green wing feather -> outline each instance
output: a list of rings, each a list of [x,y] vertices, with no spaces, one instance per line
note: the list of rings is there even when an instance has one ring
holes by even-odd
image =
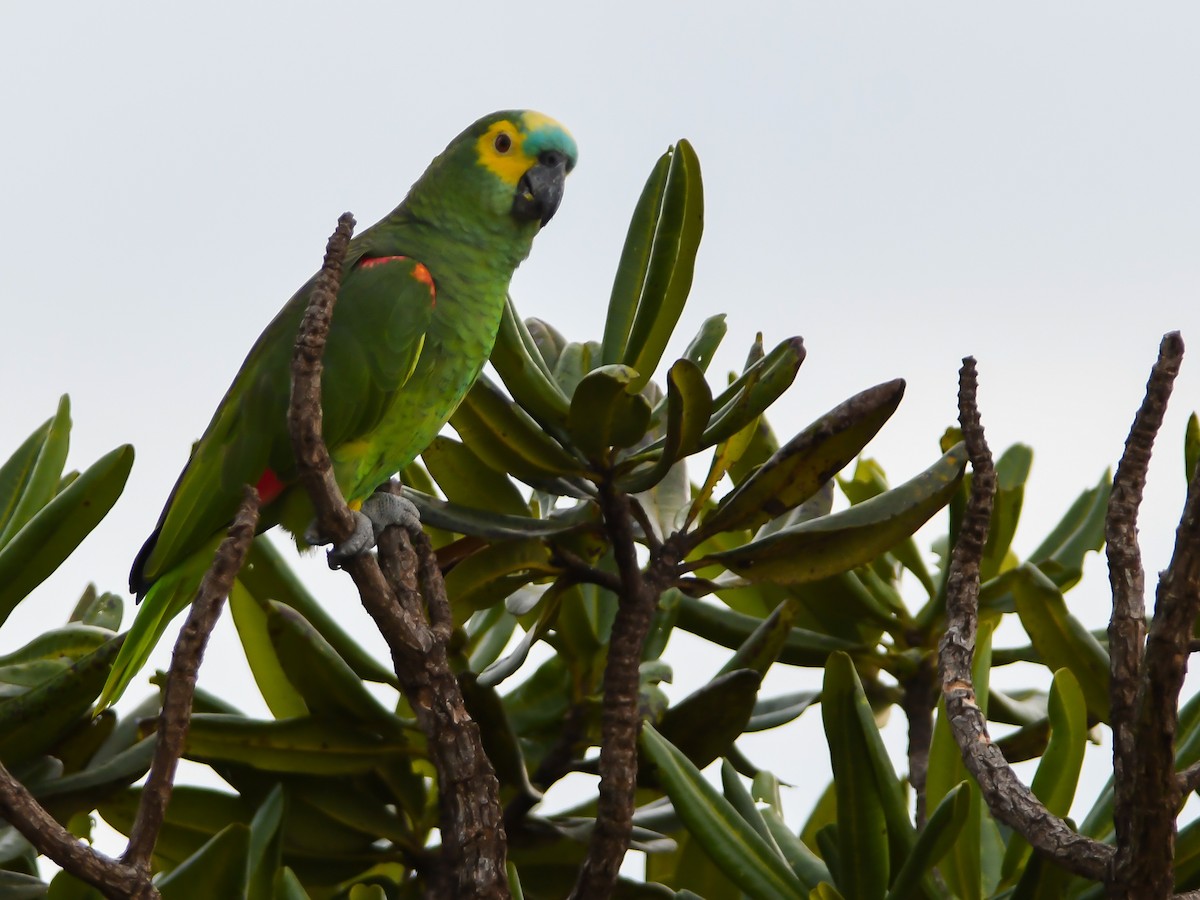
[[[295,465],[286,424],[292,350],[312,286],[311,280],[294,296],[260,336],[231,385],[172,492],[155,531],[139,555],[131,575],[131,588],[145,597],[114,666],[101,701],[102,706],[119,696],[171,621],[191,600],[216,546],[236,511],[244,484],[257,484],[268,468],[286,485],[294,481]],[[370,265],[356,265],[344,277],[329,334],[322,379],[324,439],[333,454],[342,445],[368,437],[380,424],[394,399],[413,374],[421,354],[434,309],[434,295],[423,266],[415,260],[397,257]],[[300,488],[290,488],[263,510],[259,531],[276,524],[287,493]]]

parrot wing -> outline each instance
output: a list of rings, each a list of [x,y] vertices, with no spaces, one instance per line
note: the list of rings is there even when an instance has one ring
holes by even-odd
[[[130,579],[131,589],[145,598],[111,671],[100,706],[116,700],[139,669],[169,623],[191,600],[215,549],[238,506],[243,484],[258,485],[264,506],[260,531],[274,524],[270,503],[295,480],[295,464],[286,423],[293,344],[312,288],[311,280],[289,301],[256,342],[180,476],[155,529],[136,558]],[[426,266],[401,255],[359,259],[344,277],[326,346],[322,379],[324,440],[330,449],[370,432],[383,417],[391,400],[408,380],[421,356],[437,293]]]

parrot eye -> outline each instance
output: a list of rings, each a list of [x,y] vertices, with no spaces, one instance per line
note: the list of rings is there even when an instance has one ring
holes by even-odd
[[[511,149],[512,143],[512,138],[507,132],[499,132],[494,139],[494,147],[497,152],[501,154],[505,154]]]

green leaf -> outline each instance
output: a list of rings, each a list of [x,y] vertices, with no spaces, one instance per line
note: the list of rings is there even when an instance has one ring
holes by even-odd
[[[752,422],[790,387],[806,354],[801,337],[792,337],[783,341],[764,357],[751,365],[723,392],[713,400],[714,412],[701,437],[700,448],[714,445],[725,440]]]
[[[665,791],[689,832],[727,877],[755,900],[768,900],[803,897],[802,887],[796,875],[770,844],[761,837],[703,777],[698,769],[646,722],[641,733],[641,747],[656,766]]]
[[[285,604],[295,610],[307,620],[351,667],[359,677],[369,681],[389,684],[398,688],[398,683],[394,673],[361,647],[299,580],[280,552],[265,535],[259,535],[252,544],[245,563],[237,578],[254,597],[261,601],[272,600]]]
[[[743,528],[755,529],[771,519],[782,515],[806,500],[854,458],[894,412],[903,396],[904,381],[895,380],[861,392],[821,417],[794,437],[720,502],[716,509],[705,517],[697,533],[702,537],[721,531]]]
[[[422,459],[429,473],[450,502],[511,516],[529,516],[529,506],[514,483],[504,474],[487,467],[472,449],[446,436],[438,435],[422,453]]]
[[[832,765],[837,804],[837,844],[840,876],[837,883],[855,900],[871,900],[885,897],[890,870],[888,820],[875,771],[885,763],[890,769],[890,761],[874,759],[878,739],[871,741],[864,726],[863,710],[874,731],[873,715],[850,658],[841,652],[830,655],[826,669],[822,697],[822,715]]]
[[[930,750],[926,794],[928,806],[940,804],[960,783],[966,781],[970,795],[970,810],[959,836],[939,864],[939,869],[947,886],[955,896],[964,900],[980,900],[990,894],[992,880],[984,864],[986,847],[999,838],[997,828],[986,808],[978,788],[966,771],[957,743],[947,721],[944,701],[940,701]],[[972,670],[977,702],[986,715],[989,703],[989,677],[991,669],[991,639],[996,623],[996,616],[980,617]]]
[[[759,640],[768,636],[773,625],[764,625],[764,620],[685,596],[680,599],[678,627],[726,648],[739,650],[745,645],[747,653],[737,658],[749,664],[749,660],[761,658],[758,647],[767,647],[768,642]],[[792,666],[821,667],[830,653],[839,650],[859,650],[859,644],[816,632],[790,627],[778,655],[778,660]],[[756,637],[756,630],[764,628],[763,633]]]
[[[311,900],[310,896],[304,889],[302,884],[290,867],[285,866],[276,871],[274,879],[274,890],[276,900]]]
[[[385,740],[339,723],[307,718],[265,721],[221,714],[198,714],[193,716],[185,747],[186,758],[209,763],[240,763],[266,772],[324,775],[350,774],[367,771],[411,750],[406,740]]]
[[[1095,487],[1085,491],[1078,497],[1040,546],[1029,555],[1028,562],[1038,566],[1063,592],[1078,582],[1082,574],[1083,560],[1088,551],[1098,551],[1104,544],[1108,501],[1111,490],[1111,474],[1106,472]]]
[[[0,551],[0,625],[4,622],[16,605],[57,568],[104,517],[122,492],[133,462],[133,447],[124,444],[102,457],[46,505],[36,512]]]
[[[451,423],[467,445],[493,470],[509,474],[536,487],[543,484],[556,484],[558,476],[582,474],[583,466],[526,413],[508,398],[486,376],[480,376],[451,419]]]
[[[676,360],[667,373],[666,424],[663,445],[656,461],[650,466],[619,479],[617,484],[626,492],[637,493],[649,489],[663,480],[677,461],[690,454],[699,446],[701,436],[712,412],[712,395],[701,369],[686,359]]]
[[[575,445],[591,457],[597,457],[610,447],[629,447],[641,440],[649,425],[651,410],[649,403],[639,392],[643,386],[636,371],[622,365],[609,365],[593,370],[582,379],[573,393],[567,421],[567,430]]]
[[[244,897],[247,893],[249,877],[248,856],[251,830],[244,824],[235,823],[226,827],[205,844],[192,856],[155,884],[165,900],[210,900],[214,897]]]
[[[790,584],[809,582],[843,572],[869,561],[912,534],[950,500],[965,469],[966,456],[964,446],[959,444],[923,473],[886,493],[845,510],[805,522],[732,549],[708,554],[702,562],[717,562],[748,580]]]
[[[401,721],[381,704],[338,653],[302,615],[284,604],[266,600],[266,623],[269,640],[283,673],[302,701],[303,710],[314,715],[342,719],[359,727],[375,731],[387,738],[404,741],[404,734]]]
[[[1186,426],[1184,452],[1186,482],[1190,490],[1192,482],[1200,468],[1200,418],[1194,411],[1190,416]]]
[[[423,523],[458,533],[498,540],[547,537],[560,534],[596,520],[598,515],[594,504],[582,503],[572,509],[553,513],[548,518],[536,519],[529,516],[508,516],[446,502],[406,487],[403,493],[418,509]]]
[[[540,422],[560,426],[565,424],[569,401],[554,379],[550,366],[554,361],[546,358],[530,330],[517,314],[510,295],[506,300],[500,326],[490,360],[511,395],[518,404]]]
[[[12,518],[13,514],[27,487],[40,454],[49,434],[53,419],[48,419],[27,438],[0,468],[0,531],[5,530]]]
[[[1020,567],[1012,585],[1018,615],[1036,650],[1046,666],[1053,671],[1064,667],[1070,669],[1084,692],[1088,713],[1103,722],[1109,722],[1109,654],[1082,624],[1068,611],[1061,592],[1036,566],[1026,563]]]
[[[1068,814],[1077,786],[1087,742],[1087,709],[1084,695],[1077,680],[1069,669],[1063,668],[1054,673],[1049,699],[1050,740],[1040,761],[1031,788],[1048,811],[1061,818]],[[1033,850],[1024,838],[1015,833],[1009,839],[1001,870],[1002,878],[1009,879],[1021,871]]]
[[[4,547],[36,513],[47,505],[58,492],[68,452],[71,426],[69,396],[64,394],[60,399],[56,413],[49,423],[36,457],[27,470],[19,464],[12,474],[20,489],[13,505],[4,509],[3,525],[0,529],[0,548]],[[18,450],[19,459],[24,447]]]
[[[309,710],[303,698],[286,675],[269,634],[266,603],[252,596],[240,581],[235,581],[229,600],[230,611],[248,664],[256,684],[268,708],[276,719],[306,716]]]
[[[614,364],[622,361],[639,302],[643,292],[661,212],[667,178],[674,154],[670,148],[657,160],[635,207],[619,262],[606,316],[601,358],[602,364]]]
[[[626,340],[620,342],[621,320],[627,315],[628,295],[618,299],[616,283],[610,308],[619,320],[613,326],[614,339],[610,342],[607,324],[602,358],[605,363],[622,362],[640,373],[634,389],[639,391],[651,378],[680,316],[690,290],[695,259],[703,228],[703,192],[698,159],[688,140],[680,140],[669,153],[669,161],[663,182],[661,206],[655,211],[653,237],[645,257],[644,274],[640,273],[640,257],[635,248],[630,263],[635,272],[624,275],[624,254],[618,284],[626,280],[637,284],[637,299]],[[608,354],[622,344],[621,351],[610,360]],[[635,222],[643,207],[640,201]]]
[[[532,581],[559,574],[559,568],[552,563],[550,550],[543,541],[536,539],[497,542],[469,556],[450,570],[445,579],[446,589],[457,621],[465,621],[471,612],[499,603],[519,587]]]
[[[10,767],[38,756],[53,746],[55,742],[85,717],[104,684],[109,668],[121,645],[123,637],[112,637],[104,645],[74,661],[57,675],[18,696],[0,702],[0,758]]]
[[[7,900],[39,900],[47,896],[48,886],[36,876],[17,872],[0,870],[0,895]]]
[[[1018,523],[1023,502],[1025,484],[1032,464],[1033,452],[1027,445],[1016,444],[1004,451],[995,465],[997,483],[992,518],[981,564],[981,580],[987,581],[1005,568],[1010,546]]]
[[[872,459],[860,458],[850,479],[838,479],[839,486],[852,504],[857,504],[887,491],[889,486],[883,469]],[[894,547],[889,552],[896,560],[916,577],[931,598],[937,594],[937,588],[920,552],[914,540],[910,537]]]
[[[887,900],[907,900],[917,894],[921,881],[954,845],[966,822],[970,811],[970,792],[966,782],[961,782],[946,794],[930,816],[911,853],[904,860],[887,894]]]
[[[659,733],[701,770],[727,752],[734,741],[744,730],[755,704],[762,676],[753,670],[741,669],[718,675],[677,703],[669,707],[657,726]]]

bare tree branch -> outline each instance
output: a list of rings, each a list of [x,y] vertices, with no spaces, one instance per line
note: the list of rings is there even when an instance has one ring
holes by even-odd
[[[510,897],[505,866],[506,844],[497,780],[482,745],[477,724],[468,716],[460,689],[447,660],[446,642],[432,629],[411,597],[398,598],[373,554],[362,554],[344,565],[357,586],[364,606],[389,646],[397,677],[428,743],[428,750],[437,772],[442,850],[441,866],[430,875],[427,895],[502,899]],[[292,369],[293,388],[288,423],[301,480],[313,501],[322,535],[340,542],[353,532],[353,518],[334,480],[330,458],[321,437],[320,377],[322,356],[340,281],[341,266],[354,222],[346,213],[332,236],[297,339]],[[427,585],[430,618],[439,632],[446,632],[447,612],[444,589],[431,584],[430,567],[441,581],[433,556],[417,567]],[[409,541],[392,532],[402,530],[393,525],[380,536],[379,549],[390,572],[402,565],[393,555]]]
[[[1036,850],[1072,872],[1097,881],[1106,881],[1114,849],[1077,833],[1060,818],[1051,814],[1017,777],[987,732],[987,723],[976,700],[971,671],[978,619],[979,568],[990,520],[996,483],[996,476],[976,405],[977,378],[974,358],[967,357],[960,372],[959,403],[960,422],[973,470],[970,498],[954,548],[947,584],[947,627],[939,647],[942,690],[951,727],[966,765],[994,816],[1022,834]]]
[[[1133,730],[1134,753],[1126,787],[1126,842],[1120,842],[1115,871],[1116,880],[1140,898],[1170,897],[1174,884],[1173,868],[1177,812],[1181,802],[1180,781],[1174,770],[1175,736],[1178,724],[1178,701],[1187,665],[1189,644],[1200,605],[1200,485],[1193,481],[1176,535],[1176,543],[1171,563],[1160,577],[1155,608],[1142,661],[1143,674],[1138,685]],[[1156,408],[1156,420],[1160,420],[1184,351],[1178,332],[1164,336],[1142,408]],[[1140,413],[1133,429],[1137,430],[1142,418]]]
[[[601,900],[612,895],[630,838],[637,770],[637,739],[640,726],[639,693],[639,671],[642,647],[652,621],[658,594],[647,581],[637,560],[633,531],[633,517],[628,498],[607,482],[600,484],[599,503],[611,541],[621,583],[618,610],[613,623],[603,681],[604,695],[601,724],[600,779],[596,820],[587,855],[570,898],[574,900]]]
[[[160,714],[155,754],[125,853],[120,861],[99,853],[66,830],[38,804],[35,798],[0,764],[0,811],[39,851],[69,873],[96,888],[107,897],[123,900],[156,900],[160,896],[151,879],[150,862],[172,790],[176,767],[186,738],[197,674],[208,638],[253,539],[258,518],[258,496],[248,487],[246,496],[203,581],[175,646]]]
[[[1114,481],[1106,518],[1106,544],[1113,604],[1109,628],[1111,726],[1113,731],[1114,799],[1114,822],[1117,845],[1123,849],[1118,859],[1118,869],[1136,864],[1130,856],[1139,842],[1134,830],[1144,798],[1135,773],[1139,754],[1136,718],[1146,640],[1144,572],[1137,537],[1137,519],[1153,447],[1180,364],[1182,347],[1177,335],[1169,335],[1162,341],[1159,358],[1151,373],[1143,402],[1135,417]],[[1131,871],[1118,879],[1132,885],[1135,877]],[[1151,867],[1161,871],[1163,864],[1161,855]],[[1173,818],[1176,810],[1172,804],[1169,815]]]
[[[172,791],[176,770],[188,732],[197,675],[209,637],[254,538],[259,515],[259,498],[254,488],[246,487],[244,497],[227,535],[219,547],[190,608],[187,619],[177,639],[164,689],[164,697],[158,725],[155,753],[122,862],[149,877],[151,856],[159,835]]]
[[[55,820],[4,766],[0,763],[0,814],[22,834],[38,851],[75,877],[95,887],[105,896],[114,900],[158,900],[159,895],[148,875],[98,852],[72,834]]]

